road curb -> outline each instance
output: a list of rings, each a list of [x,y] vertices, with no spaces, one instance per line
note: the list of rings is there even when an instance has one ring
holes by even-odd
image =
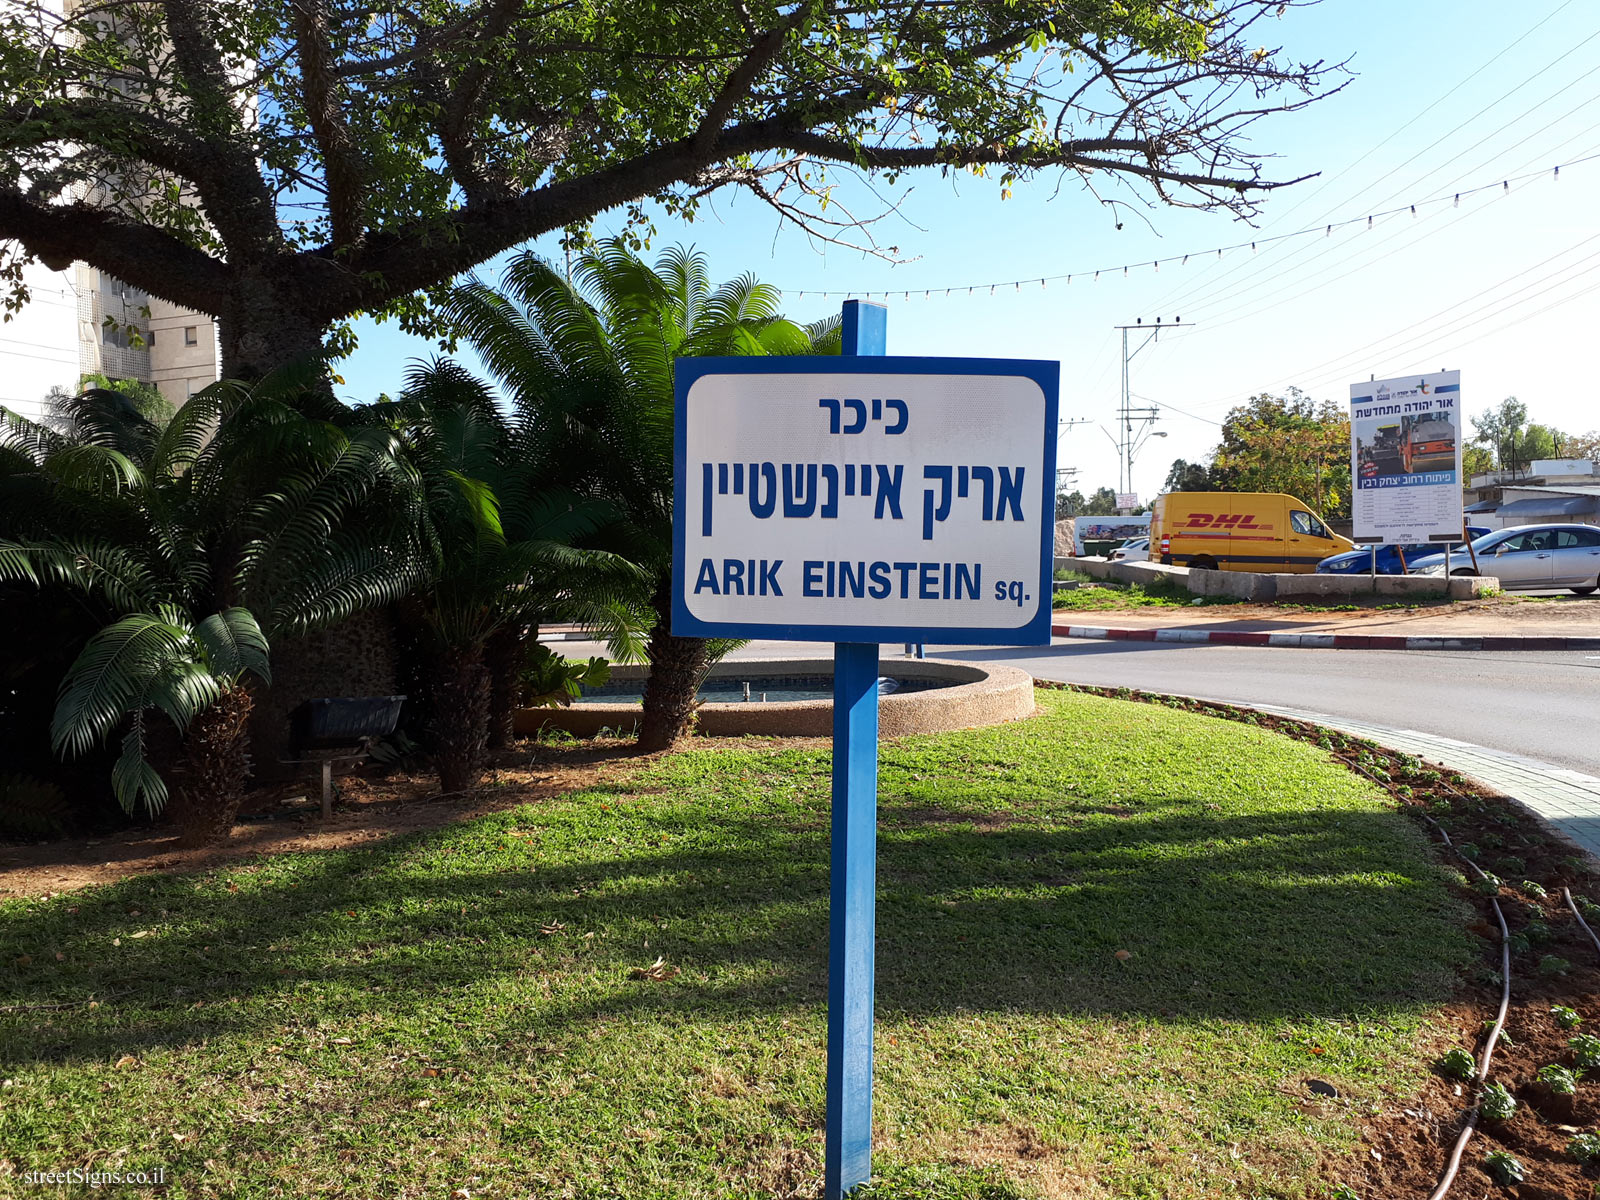
[[[1451,637],[1443,636],[1404,636],[1394,635],[1215,630],[1186,627],[1147,629],[1125,629],[1052,623],[1052,635],[1057,637],[1150,642],[1360,650],[1365,649],[1401,650],[1536,651],[1600,650],[1600,637],[1506,636]]]

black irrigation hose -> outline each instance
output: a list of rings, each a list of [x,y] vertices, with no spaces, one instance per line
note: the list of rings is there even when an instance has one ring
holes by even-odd
[[[1563,886],[1562,893],[1569,908],[1580,925],[1588,935],[1598,951],[1600,951],[1600,939],[1584,920],[1575,903],[1569,888]]]
[[[1510,997],[1510,955],[1509,930],[1497,898],[1491,897],[1491,904],[1500,927],[1502,940],[1502,996],[1496,1020],[1484,1048],[1479,1067],[1479,1099],[1475,1101],[1447,1162],[1443,1176],[1427,1200],[1441,1200],[1448,1193],[1456,1178],[1466,1146],[1476,1129],[1480,1113],[1482,1087],[1486,1085],[1492,1056],[1507,1017]],[[1432,817],[1422,814],[1448,847],[1483,880],[1487,875],[1472,861],[1459,853],[1445,831]]]

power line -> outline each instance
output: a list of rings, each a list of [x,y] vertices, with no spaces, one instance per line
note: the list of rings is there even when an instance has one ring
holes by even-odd
[[[1313,365],[1278,377],[1267,389],[1295,381],[1309,388],[1322,385],[1354,370],[1357,362],[1385,355],[1391,356],[1418,341],[1447,338],[1539,297],[1525,297],[1477,319],[1463,323],[1464,319],[1504,299],[1543,285],[1575,267],[1600,255],[1598,251],[1536,279],[1495,300],[1462,313],[1446,322],[1443,328],[1428,333],[1420,332],[1454,311],[1492,294],[1514,281],[1571,254],[1600,238],[1600,234],[1594,234],[1555,254],[1396,332]],[[1583,292],[1565,297],[1537,311],[1542,312],[1572,301],[1587,293]],[[1197,406],[1203,409],[1235,403],[1232,398],[1219,398]],[[1564,284],[1600,269],[1598,265],[1564,280]],[[1439,352],[1430,346],[1429,357],[1436,357]],[[1527,315],[1509,324],[1520,323]]]
[[[1257,270],[1247,277],[1219,292],[1208,295],[1202,293],[1199,298],[1191,298],[1195,289],[1190,289],[1190,298],[1182,306],[1187,309],[1203,308],[1209,303],[1219,303],[1228,298],[1241,292],[1254,290],[1255,285],[1254,276],[1261,272]],[[1304,256],[1312,248],[1306,244],[1292,255],[1273,264],[1273,271],[1281,273],[1290,266],[1294,265],[1297,272],[1303,272],[1307,266],[1327,257],[1336,251],[1332,247]],[[1594,101],[1600,98],[1600,92],[1596,94],[1554,120],[1525,136],[1524,140],[1538,135],[1555,126],[1581,108],[1586,108]],[[1331,279],[1318,283],[1308,280],[1304,274],[1298,274],[1296,278],[1296,290],[1302,293],[1311,290],[1311,286],[1322,286]],[[1441,194],[1432,199],[1442,201],[1454,186],[1467,173],[1463,174],[1441,186]],[[1417,243],[1456,222],[1452,221],[1415,239]],[[1454,205],[1458,207],[1462,196],[1471,194],[1467,192],[1455,192],[1451,197]],[[1246,263],[1235,268],[1232,274],[1250,270],[1252,264]],[[1500,194],[1502,196],[1509,193],[1509,181],[1503,181]],[[1398,237],[1403,237],[1403,233],[1397,232],[1385,240],[1384,244],[1394,241]],[[1486,165],[1495,158],[1496,154],[1490,154],[1480,166]],[[1346,270],[1339,275],[1332,278],[1342,278],[1351,272]],[[1365,252],[1371,253],[1377,248],[1369,245]],[[1264,298],[1259,296],[1252,296],[1252,302]],[[1511,123],[1494,132],[1499,133]],[[1391,197],[1385,197],[1384,202],[1397,193],[1391,193]],[[1423,219],[1432,220],[1432,214]],[[1462,220],[1469,214],[1463,214]],[[1526,160],[1519,167],[1526,165]],[[1421,215],[1413,212],[1414,216]],[[1527,116],[1526,112],[1521,116]]]
[[[1199,251],[1093,269],[971,284],[939,285],[929,287],[849,289],[796,289],[796,297],[866,297],[880,295],[886,298],[899,295],[908,300],[920,292],[925,300],[963,293],[976,294],[986,291],[992,295],[1002,288],[1020,291],[1022,287],[1044,287],[1049,283],[1082,279],[1096,281],[1103,275],[1127,275],[1134,270],[1159,269],[1164,265],[1186,265],[1189,261],[1249,248],[1253,251],[1292,239],[1318,234],[1329,236],[1331,231],[1365,223],[1369,227],[1384,218],[1462,199],[1493,189],[1509,190],[1512,185],[1546,176],[1559,179],[1559,173],[1600,159],[1597,153],[1530,172],[1459,190],[1451,194],[1425,199],[1360,216],[1319,224],[1289,233],[1257,238]]]
[[[1325,191],[1337,180],[1347,175],[1357,166],[1401,134],[1414,128],[1419,121],[1574,2],[1568,0],[1494,55],[1415,115],[1395,128],[1385,139],[1369,149],[1338,173],[1325,181],[1312,193],[1302,198],[1278,217],[1275,223],[1281,223]],[[1202,281],[1190,281],[1187,291],[1180,287],[1178,295],[1170,294],[1158,305],[1161,309],[1192,307],[1185,297],[1192,295],[1196,286],[1206,286]],[[1552,62],[1541,65],[1539,71],[1527,77],[1500,97],[1501,101],[1538,79],[1547,78]],[[1413,162],[1481,115],[1481,111],[1408,158]],[[1242,264],[1222,273],[1219,279],[1226,279],[1247,268]],[[1207,270],[1216,270],[1213,263]],[[1577,48],[1573,47],[1562,58]]]

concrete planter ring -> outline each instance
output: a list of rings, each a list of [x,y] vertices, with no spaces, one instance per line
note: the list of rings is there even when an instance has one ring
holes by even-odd
[[[884,660],[880,674],[897,682],[898,689],[880,697],[880,736],[893,737],[991,725],[1031,716],[1035,710],[1031,675],[1014,667],[930,659]],[[720,697],[700,703],[696,732],[710,736],[830,736],[832,731],[832,658],[728,661],[712,667],[705,691]],[[613,669],[608,691],[633,692],[610,700],[602,693],[568,707],[523,709],[516,714],[516,733],[527,736],[543,730],[563,730],[577,737],[592,737],[604,730],[627,736],[637,727],[641,712],[637,697],[648,671],[643,666],[621,666]],[[825,698],[776,699],[779,684],[784,692],[796,691],[795,684]],[[761,702],[763,680],[773,682],[767,702]],[[751,684],[751,700],[741,698],[744,682]]]

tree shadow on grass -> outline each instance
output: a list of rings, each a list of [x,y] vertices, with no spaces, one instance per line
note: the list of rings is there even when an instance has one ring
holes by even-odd
[[[485,868],[520,822],[514,812],[371,849],[270,863],[257,874],[133,880],[77,898],[10,908],[0,920],[0,1005],[25,1007],[0,1014],[0,1057],[15,1064],[82,1061],[223,1037],[261,1035],[283,1019],[384,1020],[431,1007],[477,1024],[486,1042],[524,1033],[558,1042],[602,1018],[632,1016],[704,1024],[821,1003],[826,995],[827,834],[811,823],[727,818],[698,846],[625,851],[592,861]],[[1466,955],[1459,904],[1399,817],[1386,812],[1278,813],[1220,816],[1157,807],[1079,823],[994,827],[993,815],[892,808],[879,838],[878,1008],[908,1016],[984,1010],[1253,1021],[1406,1011],[1447,998]],[[683,973],[664,983],[637,982],[628,974],[661,953]],[[76,1002],[99,996],[99,1009],[31,1007]]]

